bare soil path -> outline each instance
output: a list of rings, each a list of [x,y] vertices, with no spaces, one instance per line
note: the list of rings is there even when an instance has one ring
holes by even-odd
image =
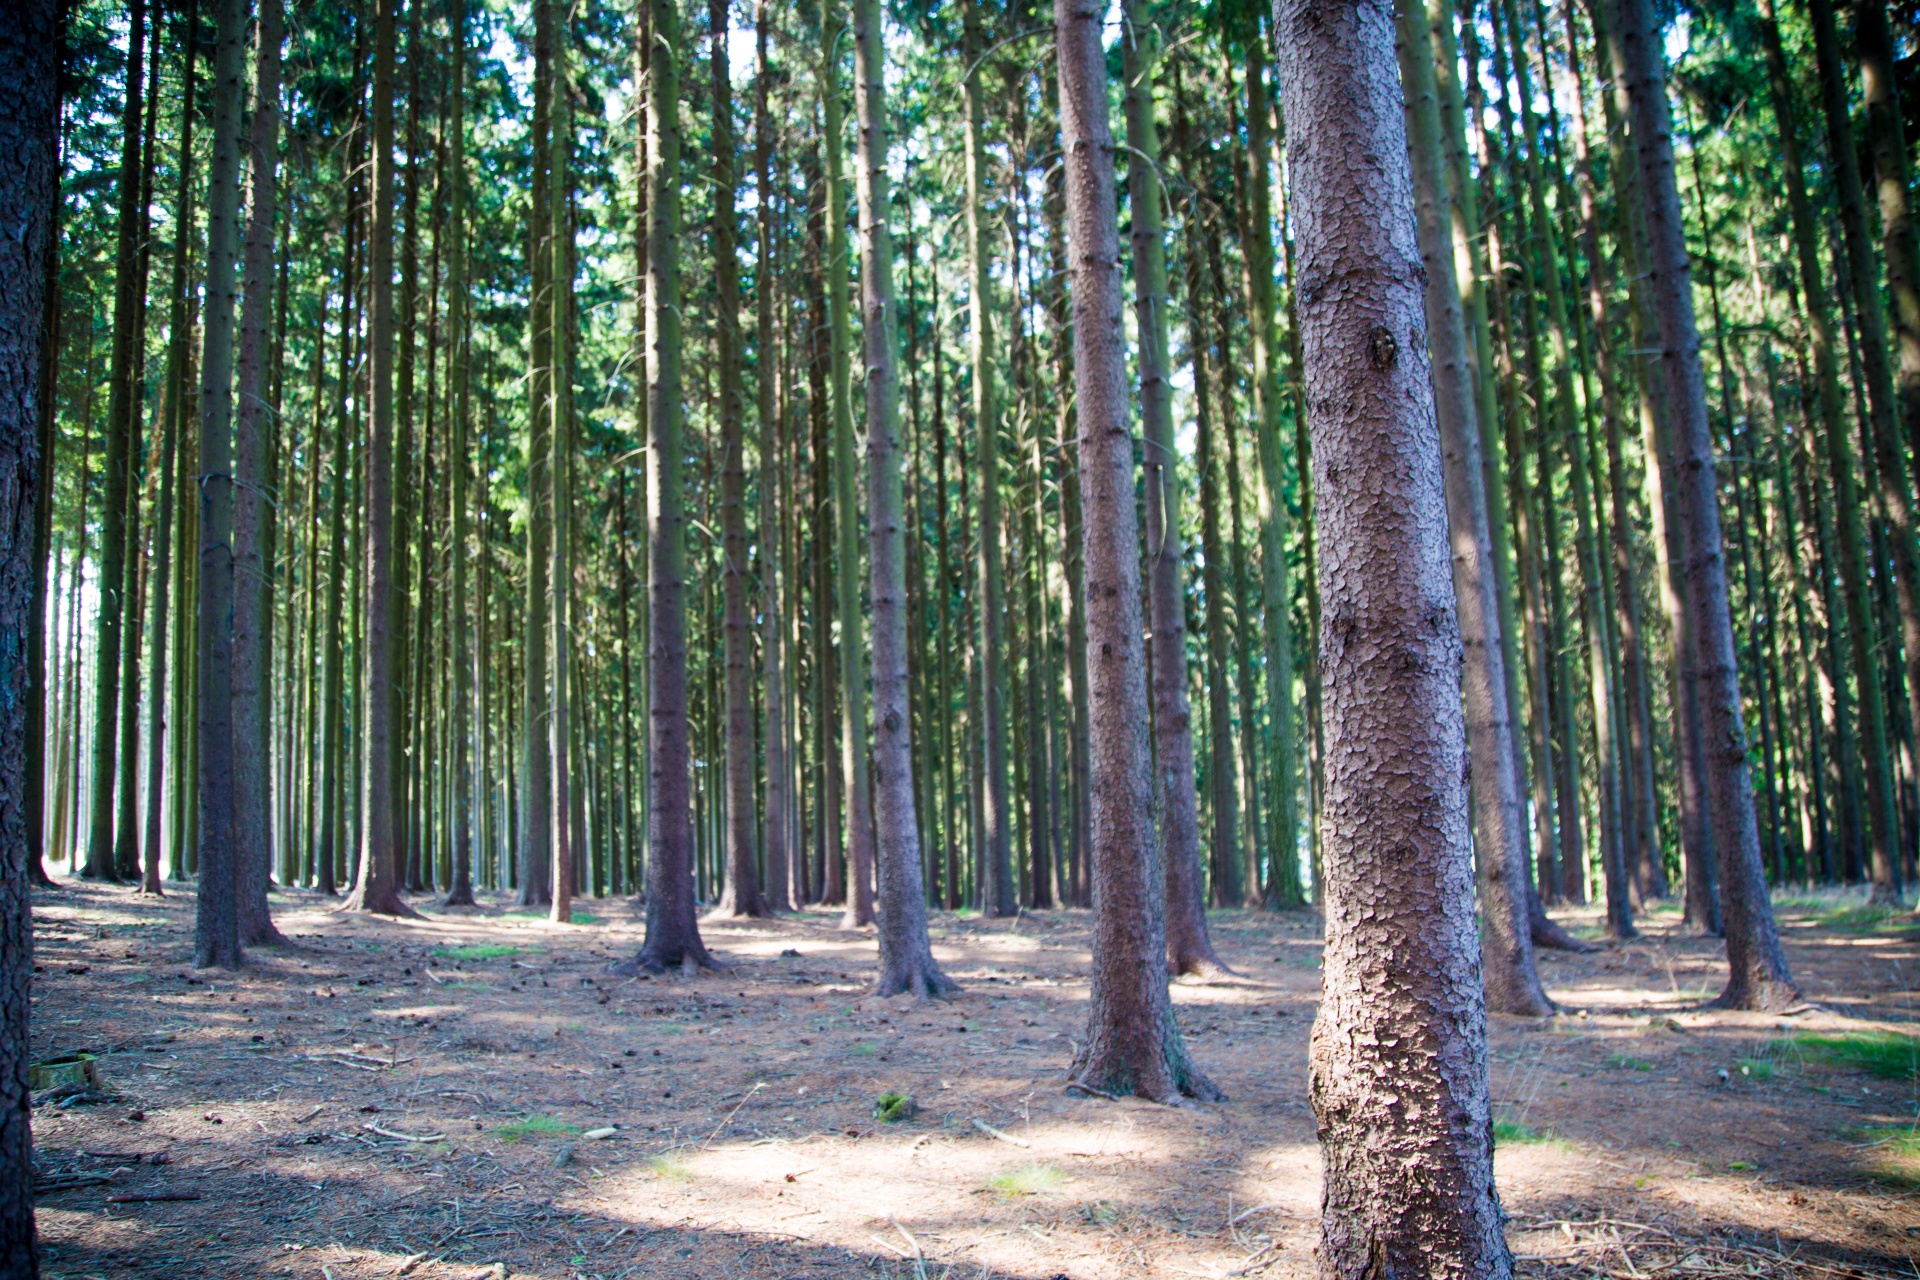
[[[496,904],[400,922],[343,917],[313,894],[276,895],[276,918],[294,946],[258,954],[239,976],[191,970],[191,892],[146,899],[124,888],[69,884],[36,895],[35,1058],[97,1053],[106,1096],[38,1097],[35,1121],[47,1273],[53,1277],[307,1278],[762,1280],[839,1276],[1030,1280],[1311,1275],[1319,1162],[1305,1089],[1308,1038],[1318,992],[1319,922],[1307,914],[1219,913],[1214,938],[1239,979],[1175,987],[1175,1008],[1197,1057],[1231,1100],[1177,1110],[1061,1093],[1086,994],[1087,916],[1061,911],[996,922],[937,914],[934,952],[967,993],[941,1004],[866,998],[876,959],[872,936],[838,931],[828,914],[703,926],[724,972],[623,982],[601,969],[637,948],[641,925],[627,902],[582,902],[593,922],[560,927]],[[1500,1185],[1524,1275],[1915,1275],[1920,1246],[1919,929],[1846,898],[1808,897],[1781,904],[1791,964],[1811,1005],[1784,1018],[1707,1011],[1725,970],[1717,941],[1686,938],[1672,912],[1654,913],[1641,940],[1587,956],[1544,954],[1545,981],[1564,1013],[1543,1023],[1497,1020],[1491,1038]],[[899,1120],[875,1118],[886,1094],[910,1096]]]

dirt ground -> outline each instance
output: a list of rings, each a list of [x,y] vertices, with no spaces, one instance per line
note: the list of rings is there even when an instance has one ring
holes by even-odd
[[[1047,912],[999,922],[936,914],[934,953],[966,994],[941,1004],[867,998],[876,945],[825,914],[703,926],[724,972],[623,982],[601,969],[637,948],[642,926],[627,902],[583,902],[594,921],[561,927],[497,904],[399,923],[346,917],[312,894],[275,895],[288,949],[258,953],[237,977],[191,969],[192,894],[66,884],[35,896],[34,1054],[98,1053],[106,1097],[38,1098],[35,1118],[46,1273],[53,1277],[356,1278],[610,1280],[625,1277],[766,1280],[845,1276],[1053,1279],[1311,1275],[1320,1174],[1306,1087],[1306,1046],[1318,992],[1319,922],[1308,914],[1219,913],[1214,938],[1239,979],[1175,986],[1175,1009],[1196,1057],[1231,1100],[1175,1109],[1062,1094],[1063,1073],[1084,1020],[1089,922],[1083,912]],[[1672,911],[1653,914],[1642,939],[1590,955],[1543,954],[1544,977],[1563,1014],[1543,1022],[1496,1019],[1491,1039],[1499,1185],[1524,1275],[1920,1275],[1920,1090],[1912,1060],[1917,1003],[1920,930],[1843,898],[1813,897],[1781,904],[1790,961],[1810,1005],[1783,1018],[1703,1011],[1725,972],[1717,942],[1685,938]],[[877,1099],[910,1094],[906,1118],[877,1120]]]

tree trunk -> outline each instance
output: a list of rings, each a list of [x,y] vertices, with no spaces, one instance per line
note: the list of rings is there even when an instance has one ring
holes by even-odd
[[[756,0],[756,165],[758,221],[758,261],[755,272],[758,372],[757,376],[760,480],[759,539],[763,561],[761,589],[763,678],[765,686],[765,789],[763,817],[766,909],[771,912],[790,911],[794,905],[789,869],[786,692],[784,668],[784,585],[777,491],[782,479],[780,418],[775,394],[778,359],[774,322],[778,277],[775,265],[772,166],[774,131],[770,102],[773,74],[769,60],[772,17],[768,0]]]
[[[520,807],[518,901],[523,905],[549,905],[551,900],[552,841],[552,790],[548,669],[550,620],[548,597],[551,568],[551,419],[547,409],[552,360],[550,215],[551,77],[553,5],[534,0],[535,44],[528,241],[531,294],[529,309],[528,420],[526,442],[526,590],[523,617],[521,752],[522,795]]]
[[[371,413],[364,460],[364,603],[360,645],[362,753],[359,868],[346,909],[401,916],[416,915],[400,897],[399,860],[400,803],[405,799],[392,765],[399,719],[398,674],[400,659],[395,643],[394,528],[393,277],[395,0],[375,0],[375,49],[372,115],[373,137],[368,326]]]
[[[273,833],[270,764],[273,567],[268,556],[275,501],[269,469],[270,416],[268,366],[271,359],[270,305],[273,288],[282,24],[281,0],[260,0],[250,144],[251,203],[244,247],[244,295],[241,314],[235,430],[234,596],[232,678],[234,741],[234,830],[240,940],[243,946],[271,945],[284,941],[271,918],[267,899]]]
[[[1327,712],[1325,995],[1313,1034],[1310,1089],[1324,1159],[1320,1276],[1507,1275],[1512,1269],[1494,1187],[1484,1004],[1478,979],[1458,630],[1449,568],[1443,470],[1435,425],[1402,96],[1394,66],[1392,10],[1378,0],[1327,9],[1299,0],[1279,0],[1274,13],[1284,106],[1294,134],[1291,161],[1299,252],[1299,310],[1321,527],[1322,653]]]
[[[131,0],[116,214],[115,287],[108,412],[105,439],[96,630],[92,794],[86,862],[81,874],[88,878],[119,879],[115,851],[115,783],[119,771],[118,734],[120,725],[119,692],[122,657],[122,621],[127,603],[124,587],[129,537],[126,521],[140,388],[136,368],[141,348],[140,215],[139,201],[142,167],[143,52],[147,26],[145,0]]]
[[[489,657],[484,640],[487,599],[483,587],[478,596],[480,644],[472,644],[467,589],[468,548],[469,382],[465,93],[468,52],[467,0],[451,0],[448,11],[450,78],[448,93],[446,180],[448,187],[448,352],[450,436],[450,676],[452,848],[451,882],[442,906],[473,906],[473,778],[468,743],[476,738],[482,745],[480,777],[486,779],[484,745],[487,723],[484,706],[484,687]],[[485,558],[485,525],[481,529],[480,558]]]
[[[1702,695],[1699,700],[1714,848],[1717,855],[1730,978],[1718,1002],[1727,1007],[1761,1010],[1781,1009],[1797,999],[1781,948],[1764,879],[1738,685],[1717,503],[1717,491],[1684,232],[1675,177],[1664,67],[1649,0],[1620,0],[1620,33],[1649,243],[1649,286],[1658,323],[1661,364],[1682,465],[1672,468],[1670,493],[1678,507],[1689,616]]]
[[[549,828],[551,844],[550,919],[561,924],[571,920],[571,900],[578,886],[574,864],[579,825],[575,820],[576,786],[573,778],[571,714],[573,709],[571,603],[573,583],[571,466],[572,444],[572,332],[571,107],[569,75],[570,9],[550,0],[535,0],[548,9],[549,81],[546,246],[551,255],[546,296],[549,359],[546,403],[534,405],[534,413],[547,415],[547,492],[551,525],[550,591],[545,620],[551,657],[545,746],[551,783]]]
[[[237,848],[233,778],[234,741],[231,696],[234,577],[232,546],[233,492],[231,453],[235,267],[238,233],[238,179],[246,25],[246,0],[219,0],[216,16],[211,158],[208,185],[208,261],[201,369],[199,479],[198,677],[196,735],[197,846],[199,883],[195,938],[195,965],[234,968],[241,963],[236,894]]]
[[[1158,53],[1158,30],[1135,0],[1130,0],[1122,35],[1123,104],[1130,155],[1128,173],[1144,456],[1146,548],[1148,558],[1154,809],[1159,815],[1159,843],[1164,861],[1167,964],[1176,975],[1216,975],[1230,972],[1213,949],[1207,922],[1188,689],[1181,524],[1167,334],[1168,295],[1162,188],[1153,82]],[[1093,656],[1089,651],[1088,687],[1081,700],[1091,692]],[[1087,504],[1083,478],[1082,529]]]
[[[648,408],[649,683],[647,933],[643,948],[633,960],[611,967],[615,973],[664,972],[668,967],[715,966],[700,937],[695,911],[687,681],[682,427],[681,336],[679,278],[681,139],[679,122],[682,46],[675,0],[647,0],[650,26],[648,56],[648,243],[646,294],[648,313]]]
[[[859,219],[862,244],[861,300],[865,354],[875,735],[873,757],[877,846],[879,977],[875,993],[883,997],[910,991],[917,999],[958,993],[959,987],[938,968],[931,954],[915,800],[911,734],[913,722],[908,675],[908,610],[898,397],[897,304],[893,280],[893,253],[889,227],[888,122],[885,89],[886,62],[879,0],[854,0]]]
[[[1055,12],[1078,421],[1089,660],[1090,792],[1094,903],[1091,985],[1086,1039],[1071,1067],[1071,1081],[1088,1089],[1172,1103],[1183,1094],[1214,1101],[1224,1097],[1188,1058],[1167,994],[1162,854],[1154,825],[1133,448],[1129,425],[1112,137],[1107,118],[1108,91],[1101,25],[1106,5],[1095,0],[1059,0]]]
[[[966,209],[969,297],[969,350],[979,485],[976,546],[979,637],[980,751],[983,757],[982,840],[987,873],[980,883],[982,911],[989,915],[1013,915],[1018,908],[1013,876],[1006,754],[1004,625],[1006,610],[1000,535],[1000,409],[996,399],[991,264],[986,213],[985,95],[980,66],[986,55],[978,0],[961,0],[963,27],[962,55],[968,62],[963,87],[966,103]]]
[[[748,553],[745,506],[744,405],[740,384],[738,231],[735,210],[735,151],[727,38],[730,0],[710,0],[712,99],[713,254],[716,287],[715,352],[723,460],[721,496],[724,609],[724,746],[726,879],[716,915],[757,917],[769,914],[756,867],[755,747],[751,682],[752,641],[747,598]]]
[[[0,240],[0,460],[0,649],[12,656],[28,652],[37,567],[32,556],[38,492],[50,479],[41,445],[43,377],[52,331],[47,293],[59,211],[59,77],[63,34],[59,8],[52,0],[26,0],[0,8],[0,221],[10,232]],[[6,963],[0,969],[0,1278],[30,1280],[39,1275],[32,1186],[33,1149],[27,1067],[32,1056],[29,1029],[33,950],[28,874],[28,806],[12,801],[0,807],[0,933]],[[28,781],[28,755],[39,748],[27,738],[28,687],[42,676],[14,657],[0,675],[0,795],[21,797]]]
[[[1461,692],[1472,777],[1471,798],[1479,901],[1484,931],[1480,951],[1489,1010],[1537,1018],[1553,1011],[1535,967],[1528,914],[1526,833],[1496,590],[1497,577],[1484,487],[1471,347],[1467,336],[1461,291],[1455,272],[1455,245],[1430,36],[1431,25],[1425,0],[1401,0],[1395,19],[1419,248],[1426,267],[1425,314],[1448,517],[1457,618],[1463,652]]]

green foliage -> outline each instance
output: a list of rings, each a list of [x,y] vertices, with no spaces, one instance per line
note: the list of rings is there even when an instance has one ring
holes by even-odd
[[[909,1119],[918,1114],[919,1108],[912,1095],[890,1091],[882,1094],[876,1099],[873,1110],[874,1118],[884,1123],[898,1123]]]
[[[1623,1054],[1613,1054],[1606,1057],[1605,1064],[1609,1068],[1629,1070],[1639,1072],[1651,1072],[1654,1068],[1654,1064],[1646,1060]]]
[[[1882,1079],[1909,1081],[1920,1081],[1920,1038],[1891,1031],[1872,1032],[1804,1033],[1793,1038],[1793,1046],[1810,1058],[1863,1071]]]

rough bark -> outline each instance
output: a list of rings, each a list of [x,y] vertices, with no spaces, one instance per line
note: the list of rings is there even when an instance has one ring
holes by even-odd
[[[875,994],[887,996],[908,992],[919,998],[958,993],[959,985],[942,973],[931,955],[915,799],[911,734],[913,721],[908,673],[908,613],[897,346],[898,305],[893,280],[893,252],[889,226],[888,123],[885,89],[885,50],[879,0],[854,0],[858,210],[862,246],[861,301],[864,337],[875,734],[873,754],[880,972]]]
[[[246,27],[245,0],[218,0],[212,107],[212,146],[208,185],[207,253],[199,425],[198,672],[195,757],[198,822],[197,840],[199,885],[196,915],[195,964],[236,968],[242,961],[238,932],[231,687],[234,575],[232,547],[233,493],[231,446],[239,159]]]
[[[1419,248],[1426,268],[1425,313],[1448,518],[1457,619],[1463,655],[1461,691],[1472,780],[1471,793],[1477,884],[1483,932],[1480,951],[1489,1010],[1537,1018],[1553,1011],[1535,968],[1528,908],[1526,832],[1504,660],[1490,528],[1483,477],[1472,353],[1455,266],[1455,246],[1430,37],[1431,24],[1425,0],[1400,0],[1395,18]]]
[[[530,262],[529,351],[529,411],[525,444],[527,498],[520,741],[521,799],[520,803],[518,899],[522,905],[549,905],[551,897],[552,825],[548,673],[550,630],[548,595],[551,568],[550,415],[546,412],[552,348],[551,307],[546,298],[551,287],[549,166],[551,121],[552,4],[537,0],[532,5],[535,33],[528,252]]]
[[[1230,972],[1211,944],[1206,912],[1188,688],[1183,553],[1176,448],[1172,421],[1167,312],[1169,303],[1159,141],[1153,85],[1159,35],[1138,0],[1127,0],[1122,36],[1123,106],[1129,151],[1128,178],[1144,455],[1144,501],[1148,588],[1154,805],[1165,872],[1164,900],[1168,966],[1177,975],[1212,976]]]
[[[774,913],[793,909],[793,877],[789,874],[787,688],[784,666],[785,625],[777,495],[781,481],[779,415],[775,396],[778,361],[774,325],[777,279],[775,264],[772,165],[774,137],[770,98],[773,73],[768,59],[772,20],[768,0],[756,0],[756,98],[755,111],[758,224],[758,264],[755,271],[758,373],[757,378],[760,482],[759,524],[762,553],[761,591],[763,676],[766,692],[763,840],[766,909]]]
[[[689,743],[684,548],[686,520],[682,476],[683,403],[679,285],[681,138],[679,120],[682,46],[675,0],[649,0],[647,129],[648,142],[647,363],[649,621],[646,939],[636,958],[610,968],[614,973],[663,972],[669,967],[717,966],[701,941],[695,911]]]
[[[449,339],[450,495],[451,535],[450,565],[450,696],[451,882],[442,906],[474,905],[472,876],[474,780],[469,761],[469,739],[484,740],[488,722],[475,697],[486,687],[485,644],[472,644],[467,593],[468,541],[469,397],[466,199],[465,90],[468,53],[467,0],[451,0],[448,6],[450,82],[448,92],[446,180],[448,188],[448,260],[447,283]],[[484,619],[487,598],[482,591],[478,603]],[[623,599],[621,617],[624,626],[626,615]],[[627,653],[623,634],[621,652]]]
[[[1325,992],[1310,1048],[1310,1097],[1319,1122],[1324,1173],[1319,1274],[1327,1279],[1408,1274],[1447,1277],[1509,1276],[1512,1269],[1493,1180],[1485,1021],[1474,910],[1459,645],[1410,176],[1391,7],[1380,0],[1324,6],[1305,0],[1279,0],[1274,13],[1283,101],[1291,126],[1301,334],[1321,527],[1322,653],[1326,709]]]
[[[1702,692],[1699,703],[1713,841],[1717,857],[1730,978],[1718,1001],[1728,1007],[1765,1010],[1784,1007],[1798,998],[1780,944],[1764,878],[1737,675],[1717,499],[1717,489],[1684,232],[1675,175],[1664,65],[1649,0],[1619,0],[1621,44],[1649,240],[1648,283],[1657,320],[1661,364],[1680,457],[1669,490],[1677,509],[1695,661]]]
[[[27,1070],[32,1055],[29,1033],[33,941],[28,877],[29,807],[23,802],[28,772],[27,702],[30,684],[42,678],[28,663],[36,570],[32,555],[36,504],[48,460],[41,450],[43,363],[51,337],[48,269],[60,204],[58,167],[60,15],[54,0],[26,0],[0,7],[0,220],[10,231],[0,238],[0,798],[0,946],[0,1278],[33,1280],[39,1273],[32,1190],[33,1148]]]
[[[1106,7],[1098,0],[1059,0],[1055,15],[1078,424],[1089,670],[1090,818],[1094,908],[1091,984],[1086,1038],[1071,1067],[1072,1082],[1086,1088],[1174,1103],[1184,1094],[1214,1101],[1224,1097],[1188,1057],[1172,1012],[1163,962],[1166,950],[1161,849],[1154,825],[1133,448],[1126,383],[1113,141],[1108,121],[1108,90],[1100,24]]]
[[[269,464],[270,418],[268,366],[272,359],[271,306],[273,294],[282,21],[281,0],[261,0],[257,24],[253,108],[249,143],[250,205],[244,248],[244,289],[240,325],[235,440],[234,587],[232,681],[234,740],[234,831],[240,940],[244,947],[283,942],[271,918],[267,899],[273,833],[270,764],[272,622],[273,618],[272,566],[267,553],[275,511]]]
[[[553,0],[536,0],[549,8],[549,112],[546,244],[551,255],[546,299],[550,363],[546,374],[547,402],[534,407],[548,422],[547,495],[551,513],[551,568],[546,621],[551,658],[546,743],[549,774],[551,857],[549,919],[563,923],[571,920],[571,900],[576,889],[575,842],[581,826],[574,816],[579,797],[572,769],[572,665],[571,602],[573,589],[571,463],[572,433],[572,317],[573,233],[571,217],[571,87],[569,82],[570,10]]]

